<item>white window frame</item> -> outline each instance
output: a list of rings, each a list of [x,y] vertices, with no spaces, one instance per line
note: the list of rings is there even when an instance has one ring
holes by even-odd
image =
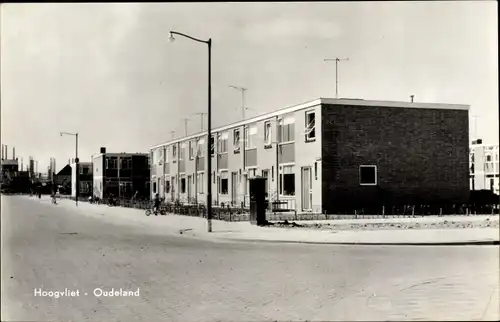
[[[229,194],[229,172],[227,171],[221,171],[219,174],[219,194],[224,196]],[[222,190],[222,180],[227,180],[227,189],[226,193],[223,193]]]
[[[198,157],[204,157],[205,151],[204,146],[205,142],[205,138],[201,137],[199,138],[198,138],[196,143],[197,145],[197,150],[196,152]]]
[[[204,193],[204,172],[198,172],[196,176],[197,188],[197,193],[202,194]]]
[[[377,186],[378,184],[378,169],[376,165],[360,165],[359,167],[358,178],[359,184],[362,186]],[[374,168],[375,170],[375,183],[362,183],[361,180],[361,168]]]
[[[226,130],[226,132],[222,132],[218,134],[217,141],[218,148],[217,149],[217,153],[220,154],[227,154],[228,152],[228,142],[229,134]]]
[[[193,144],[194,145],[192,140],[191,139],[188,143],[189,159],[189,160],[193,160],[194,158],[194,148]]]
[[[297,187],[295,184],[295,174],[296,176],[295,169],[295,164],[285,164],[281,166],[280,165],[279,176],[280,188],[279,193],[280,197],[295,197],[297,194]],[[284,175],[287,174],[293,174],[294,176],[294,193],[292,194],[284,194]],[[284,173],[285,168],[291,168],[291,169],[290,173]]]
[[[252,125],[245,126],[244,132],[245,134],[245,140],[244,138],[245,144],[245,150],[249,150],[256,149],[256,140],[258,133],[258,128],[256,124]],[[255,133],[250,133],[253,132]]]
[[[233,130],[233,152],[238,153],[240,152],[241,148],[241,130],[238,128]],[[238,136],[236,136],[236,133],[238,133]],[[238,140],[235,139],[238,138]]]
[[[266,121],[264,124],[264,143],[265,147],[270,147],[272,144],[272,125],[271,121]]]
[[[308,142],[314,142],[316,139],[317,134],[316,131],[316,112],[315,110],[305,111],[305,141]],[[309,115],[314,115],[314,124],[310,124],[313,122],[309,122],[308,119]],[[314,137],[309,136],[314,130]]]
[[[283,144],[295,143],[295,121],[294,117],[290,116],[285,116],[278,119],[278,141],[280,145]],[[289,126],[293,123],[293,129],[294,130],[289,133],[293,133],[293,140],[291,140],[283,141],[284,133],[285,126]],[[294,118],[293,122],[285,124],[285,119],[287,119],[288,118]],[[290,137],[290,136],[291,135],[287,136]],[[289,129],[288,127],[286,128]]]

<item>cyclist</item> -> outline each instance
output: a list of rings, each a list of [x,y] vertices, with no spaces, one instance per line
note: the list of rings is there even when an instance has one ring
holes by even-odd
[[[159,193],[155,194],[154,201],[153,212],[156,214],[154,215],[158,215],[159,207],[160,207],[160,203],[159,194],[157,194]]]

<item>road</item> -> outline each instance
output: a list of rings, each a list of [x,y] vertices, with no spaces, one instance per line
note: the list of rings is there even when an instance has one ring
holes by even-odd
[[[171,234],[153,225],[130,225],[83,215],[76,211],[24,196],[2,196],[1,230],[2,234],[2,321],[171,321],[358,320],[498,320],[499,252],[498,246],[457,246],[445,247],[304,245],[248,242],[209,241]],[[93,294],[95,288],[139,290],[139,296],[119,297],[98,297]],[[79,290],[80,296],[58,298],[35,296],[35,288],[47,291]]]

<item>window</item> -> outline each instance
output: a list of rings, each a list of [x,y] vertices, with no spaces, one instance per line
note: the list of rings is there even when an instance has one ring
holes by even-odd
[[[211,155],[213,156],[215,152],[215,139],[213,135],[211,138],[210,145],[211,143]]]
[[[176,189],[175,188],[175,176],[173,177],[171,177],[171,193],[174,194]]]
[[[293,166],[283,166],[282,170],[280,174],[280,194],[284,196],[294,196],[295,194],[295,175]]]
[[[173,156],[173,162],[175,162],[177,157],[177,146],[175,145],[174,144],[172,148]]]
[[[106,169],[117,169],[117,158],[115,157],[111,157],[106,159]]]
[[[235,153],[238,153],[240,150],[240,131],[239,129],[235,129],[233,134],[233,148]]]
[[[204,173],[198,173],[197,176],[197,192],[199,193],[203,193],[204,191]]]
[[[81,170],[81,174],[85,174],[83,175],[89,174],[89,170],[91,170],[87,167],[82,167]]]
[[[170,155],[169,157],[170,153],[170,147],[168,147],[166,148],[165,157],[166,161],[164,162],[169,163]]]
[[[120,161],[120,168],[124,170],[128,170],[132,168],[132,159],[130,158],[121,158]]]
[[[359,169],[359,179],[360,185],[377,185],[377,169],[375,165],[361,165]]]
[[[312,112],[306,112],[306,117],[305,138],[306,142],[313,141],[314,141],[316,137],[315,132],[315,112],[311,111]]]
[[[227,146],[228,138],[228,132],[224,132],[218,135],[218,152],[219,154],[228,152]]]
[[[219,193],[223,195],[227,195],[228,193],[228,185],[229,187],[228,180],[228,172],[225,171],[220,173],[220,178]]]
[[[489,162],[491,161],[491,155],[486,155],[486,161]]]
[[[204,145],[204,138],[199,138],[197,141],[197,156],[199,157],[203,157],[205,152]]]
[[[180,145],[179,158],[180,161],[185,160],[186,152],[186,145],[187,144],[183,143]]]
[[[170,182],[167,177],[165,180],[165,191],[166,193],[170,193]]]
[[[181,185],[180,190],[181,190],[180,192],[184,194],[185,192],[186,194],[186,180],[185,176],[182,176],[180,182],[181,180],[180,185]]]
[[[269,170],[263,170],[262,173],[262,177],[266,178],[265,185],[265,195],[266,199],[268,197],[269,185]]]
[[[278,137],[279,135],[278,141],[281,143],[294,141],[294,132],[295,128],[294,127],[295,120],[292,116],[288,116],[279,120],[278,125],[279,130],[278,131]]]
[[[271,127],[271,123],[270,121],[266,121],[264,125],[264,143],[266,147],[271,145],[272,141],[271,142],[272,137],[271,133],[272,129]]]
[[[490,190],[493,191],[494,191],[494,179],[490,179]]]
[[[255,141],[257,133],[257,128],[254,124],[253,126],[247,127],[245,127],[245,147],[247,150],[250,149],[255,149],[256,147],[256,141]]]
[[[157,182],[153,182],[153,193],[155,194],[157,190],[156,183]]]
[[[193,141],[189,141],[189,160],[193,160],[194,158],[194,143]]]

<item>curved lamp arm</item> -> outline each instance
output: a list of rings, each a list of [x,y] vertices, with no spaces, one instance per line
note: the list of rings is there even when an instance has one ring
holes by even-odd
[[[172,41],[176,39],[172,36],[175,35],[179,35],[190,39],[199,42],[209,44],[211,43],[211,39],[210,39],[207,41],[206,41],[192,37],[188,35],[178,32],[174,31],[170,31],[170,41]]]

